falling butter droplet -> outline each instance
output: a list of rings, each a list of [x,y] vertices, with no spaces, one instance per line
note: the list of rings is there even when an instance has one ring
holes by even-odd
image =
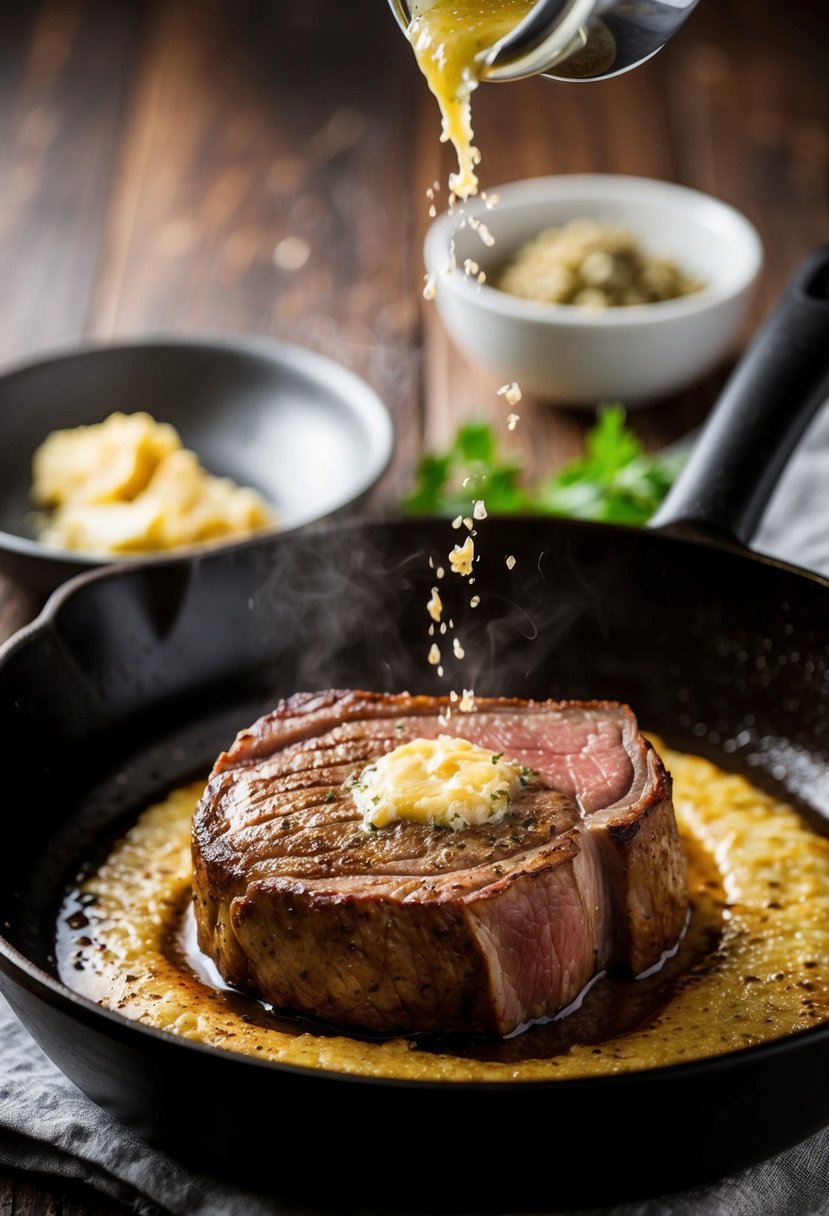
[[[519,420],[519,415],[515,413],[508,414],[507,422],[507,426],[509,431],[514,431]]]
[[[453,651],[457,659],[462,660],[465,656],[465,652],[457,637],[453,638]]]
[[[513,555],[506,556],[506,565],[509,570],[511,570],[515,567],[516,563],[516,559]]]
[[[473,595],[469,601],[470,607],[475,608],[479,606],[480,602],[480,595]]]
[[[441,663],[441,654],[437,645],[433,642],[428,654],[428,662],[435,667]]]
[[[427,604],[427,610],[432,620],[436,622],[440,620],[443,610],[443,604],[437,587],[431,588],[431,596]]]
[[[522,399],[522,391],[517,382],[512,382],[502,386],[497,391],[497,396],[503,396],[510,406],[516,406]]]
[[[468,536],[462,546],[455,545],[449,555],[449,560],[452,571],[463,576],[470,575],[475,557],[474,542],[472,536]]]

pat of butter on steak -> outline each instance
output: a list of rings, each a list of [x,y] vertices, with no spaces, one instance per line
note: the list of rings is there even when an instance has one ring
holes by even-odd
[[[534,773],[533,780],[513,794],[508,816],[455,831],[410,819],[367,832],[351,787],[366,767],[411,739],[435,739],[446,731],[447,698],[331,691],[293,696],[236,738],[215,765],[193,823],[194,903],[199,945],[228,983],[261,996],[276,1008],[372,1031],[507,1034],[525,1023],[553,1015],[573,1001],[598,970],[615,966],[636,975],[652,966],[678,941],[687,913],[686,866],[675,823],[669,775],[625,705],[607,702],[563,702],[476,698],[474,711],[452,721],[455,734]]]

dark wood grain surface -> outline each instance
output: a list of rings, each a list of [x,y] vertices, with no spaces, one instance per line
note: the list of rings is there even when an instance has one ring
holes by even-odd
[[[387,507],[406,489],[422,445],[444,444],[461,419],[503,414],[492,377],[472,367],[450,346],[433,309],[422,301],[420,244],[428,221],[425,188],[449,170],[436,109],[382,0],[282,2],[275,0],[45,0],[7,2],[0,9],[0,366],[84,340],[172,331],[246,330],[298,341],[346,363],[368,379],[391,407],[397,432],[396,457],[369,505]],[[703,0],[683,34],[657,58],[625,77],[587,87],[532,81],[481,89],[474,102],[484,185],[544,173],[592,171],[644,174],[698,186],[738,206],[755,222],[766,245],[767,262],[750,325],[756,325],[799,257],[829,237],[829,39],[822,0]],[[532,471],[549,470],[579,449],[585,416],[526,402],[512,444]],[[36,1179],[0,1172],[0,1216],[47,1213],[86,1216],[119,1210],[110,1203]],[[721,373],[689,393],[635,415],[635,426],[651,447],[673,440],[700,421],[722,381]],[[7,582],[0,585],[0,637],[8,636],[38,609],[33,599]]]

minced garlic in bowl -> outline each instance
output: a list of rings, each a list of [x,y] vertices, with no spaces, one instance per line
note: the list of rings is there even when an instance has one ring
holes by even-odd
[[[671,258],[650,254],[636,236],[625,228],[593,219],[577,218],[559,227],[550,227],[522,245],[495,277],[493,285],[510,294],[541,302],[596,309],[656,303],[689,295],[702,289],[703,283],[683,271]]]

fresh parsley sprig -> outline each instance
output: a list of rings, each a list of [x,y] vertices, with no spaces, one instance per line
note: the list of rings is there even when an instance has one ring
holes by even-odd
[[[647,454],[633,431],[626,424],[624,408],[617,405],[601,409],[596,425],[586,434],[584,453],[552,475],[533,484],[521,483],[521,463],[500,453],[493,427],[484,422],[470,422],[459,428],[452,446],[445,453],[425,455],[419,464],[415,486],[402,505],[407,514],[467,515],[472,500],[484,499],[488,515],[532,514],[562,516],[595,521],[642,525],[654,514],[670,489],[685,459],[684,454]]]

